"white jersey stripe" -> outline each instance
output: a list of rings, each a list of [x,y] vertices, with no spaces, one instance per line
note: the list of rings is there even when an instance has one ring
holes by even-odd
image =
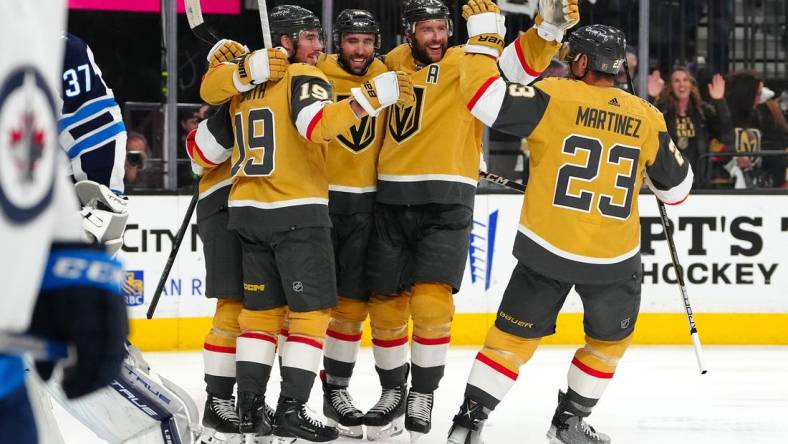
[[[309,140],[308,135],[309,126],[312,122],[313,118],[319,113],[328,102],[316,102],[303,108],[298,114],[296,121],[296,126],[299,132],[305,139]]]
[[[572,253],[561,249],[553,245],[520,223],[518,231],[539,245],[543,248],[556,255],[569,260],[591,264],[615,264],[626,260],[637,254],[640,250],[640,242],[638,241],[635,247],[631,250],[619,256],[608,258],[601,258],[585,256]]]
[[[228,207],[253,207],[261,209],[274,209],[281,208],[304,205],[328,205],[328,198],[302,198],[298,199],[286,200],[274,202],[261,202],[250,200],[228,200]]]
[[[458,175],[436,174],[412,175],[397,175],[379,174],[378,177],[379,180],[394,182],[412,182],[435,181],[443,181],[463,183],[476,187],[479,181],[467,177]]]
[[[377,186],[358,187],[354,187],[350,186],[329,184],[329,191],[343,192],[347,193],[360,194],[374,192],[377,190]]]

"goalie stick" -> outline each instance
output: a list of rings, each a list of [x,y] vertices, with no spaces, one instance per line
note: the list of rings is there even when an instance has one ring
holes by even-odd
[[[701,374],[707,374],[707,370],[703,356],[702,347],[696,325],[694,319],[693,313],[685,283],[683,269],[680,264],[672,233],[669,229],[669,221],[665,205],[661,200],[655,196],[660,215],[661,223],[663,227],[668,245],[672,263],[676,272],[677,280],[682,298],[683,305],[690,329],[691,338],[696,357],[697,363]],[[636,95],[635,89],[630,76],[627,62],[624,60],[623,66],[630,91]]]

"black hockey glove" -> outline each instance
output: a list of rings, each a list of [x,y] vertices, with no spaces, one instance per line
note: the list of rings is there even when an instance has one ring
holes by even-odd
[[[76,349],[76,363],[64,369],[62,387],[67,397],[71,399],[87,394],[109,384],[119,373],[125,353],[124,343],[128,334],[128,323],[125,302],[120,295],[120,287],[123,276],[121,265],[98,246],[94,247],[83,244],[53,245],[48,260],[40,294],[35,307],[30,328],[31,334],[68,343]],[[36,362],[36,369],[45,381],[50,378],[54,366],[54,362]]]

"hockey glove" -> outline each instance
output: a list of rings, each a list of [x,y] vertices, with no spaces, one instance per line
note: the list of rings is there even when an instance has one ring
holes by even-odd
[[[239,91],[249,90],[251,86],[258,85],[269,81],[274,82],[279,80],[284,77],[289,62],[286,55],[280,49],[270,48],[255,51],[251,53],[244,54],[234,60],[238,67],[236,80],[242,85]]]
[[[374,117],[383,109],[399,101],[404,105],[408,103],[412,104],[415,100],[411,81],[409,75],[401,71],[388,71],[377,76],[371,80],[363,83],[360,87],[351,89],[351,93],[356,101],[369,115]]]
[[[548,41],[562,42],[564,32],[578,23],[580,18],[579,11],[578,0],[539,0],[539,12],[535,18],[535,26],[540,37]]]
[[[463,17],[467,22],[467,27],[469,38],[464,48],[466,53],[477,53],[490,55],[496,58],[499,57],[504,47],[504,37],[506,33],[505,18],[500,13],[500,9],[490,0],[469,0],[467,4],[462,7]]]
[[[213,46],[210,50],[207,57],[208,63],[212,66],[223,62],[227,62],[239,57],[244,54],[248,53],[249,49],[245,46],[235,41],[227,39],[222,39]]]
[[[128,334],[128,323],[125,302],[120,294],[123,275],[121,264],[96,247],[83,244],[62,244],[53,246],[48,260],[40,294],[35,306],[29,331],[31,334],[68,343],[76,348],[76,363],[64,369],[62,385],[65,395],[71,399],[85,395],[110,383],[119,373],[125,353],[125,341]],[[36,362],[36,369],[45,381],[51,376],[54,364],[50,362]]]

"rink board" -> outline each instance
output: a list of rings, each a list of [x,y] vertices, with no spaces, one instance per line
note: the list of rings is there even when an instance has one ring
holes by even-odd
[[[690,197],[683,205],[668,208],[682,265],[687,271],[687,285],[702,340],[709,344],[788,344],[788,278],[784,269],[788,250],[788,196],[769,195],[745,196],[698,195]],[[191,196],[131,196],[130,201],[130,219],[121,256],[127,270],[126,297],[132,319],[132,340],[143,348],[160,350],[200,348],[210,323],[214,302],[204,297],[204,266],[201,245],[194,222],[188,231],[161,298],[154,320],[143,319]],[[467,345],[480,344],[492,322],[515,261],[511,251],[518,223],[522,197],[513,195],[481,195],[476,198],[472,239],[462,290],[454,297],[457,310],[452,335],[453,343]],[[678,344],[689,343],[687,324],[666,243],[661,237],[662,229],[653,195],[644,195],[639,198],[644,277],[641,312],[636,331],[635,343]],[[544,339],[546,343],[568,344],[582,341],[582,306],[576,294],[571,293],[559,319],[557,335]]]

